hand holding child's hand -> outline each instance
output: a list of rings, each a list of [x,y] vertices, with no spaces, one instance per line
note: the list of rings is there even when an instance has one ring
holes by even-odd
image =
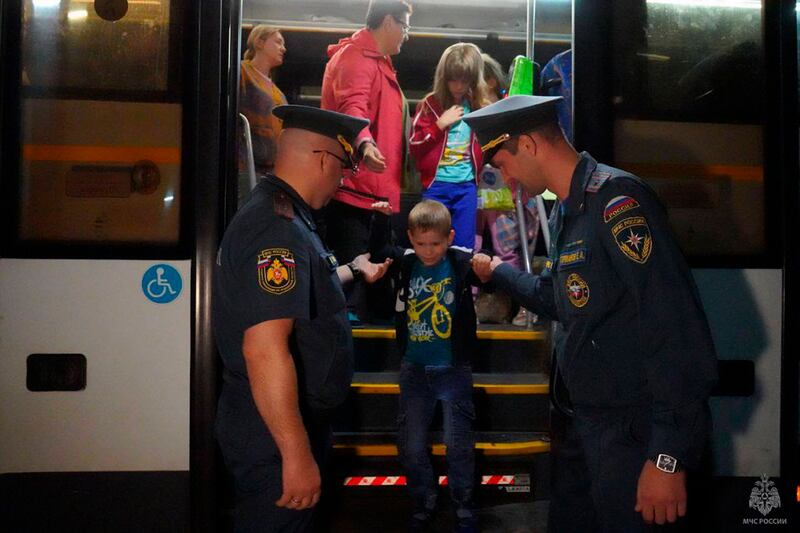
[[[464,112],[463,106],[459,105],[452,106],[443,113],[437,121],[437,125],[439,129],[443,130],[462,119]]]
[[[365,253],[354,258],[353,262],[359,270],[364,281],[369,284],[373,283],[384,276],[392,262],[392,258],[388,258],[382,263],[373,263],[369,261],[370,255],[369,253]]]
[[[493,269],[492,265],[494,262],[487,254],[479,253],[473,256],[471,263],[473,270],[482,283],[488,283],[491,279]]]

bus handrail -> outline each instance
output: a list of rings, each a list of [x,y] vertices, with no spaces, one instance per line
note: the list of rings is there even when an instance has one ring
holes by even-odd
[[[255,169],[253,149],[250,125],[248,120],[245,115],[240,113],[239,116],[243,124],[243,135],[245,142],[247,158],[247,166],[250,188],[251,191],[257,186],[257,179]]]

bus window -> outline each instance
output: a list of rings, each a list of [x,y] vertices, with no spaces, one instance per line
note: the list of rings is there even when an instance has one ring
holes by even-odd
[[[613,4],[616,11],[612,42],[613,72],[607,73],[613,88],[613,157],[617,166],[634,172],[650,183],[669,207],[671,221],[686,254],[696,257],[762,257],[770,251],[770,235],[764,173],[765,78],[762,36],[762,2],[755,0],[721,0],[712,2],[667,0],[631,0]]]
[[[44,248],[69,246],[78,255],[93,256],[101,245],[106,254],[109,246],[162,248],[179,245],[182,200],[181,161],[182,114],[179,85],[181,60],[176,50],[181,27],[173,17],[177,2],[112,2],[27,0],[20,15],[21,61],[17,86],[19,135],[14,147],[4,146],[4,166],[16,151],[16,179],[3,179],[3,188],[15,218],[7,231],[13,233],[8,240],[20,247]]]

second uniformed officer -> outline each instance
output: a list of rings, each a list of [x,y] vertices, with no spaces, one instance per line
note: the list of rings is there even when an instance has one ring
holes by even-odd
[[[214,327],[224,367],[224,382],[219,403],[215,430],[227,466],[234,478],[236,492],[235,531],[308,531],[312,529],[313,511],[321,492],[320,470],[330,443],[329,412],[346,398],[353,371],[352,340],[341,283],[361,274],[370,282],[384,274],[389,262],[376,266],[360,256],[348,266],[340,266],[318,236],[311,212],[327,203],[339,186],[343,168],[353,168],[351,142],[369,121],[304,106],[278,106],[273,113],[284,121],[273,174],[259,184],[228,226],[219,251],[214,282]]]
[[[481,141],[486,157],[508,177],[516,179],[532,194],[540,194],[547,188],[558,197],[550,221],[551,239],[548,264],[540,276],[528,275],[485,255],[477,255],[472,264],[480,278],[493,281],[516,297],[525,307],[558,321],[555,337],[557,367],[572,405],[574,417],[553,428],[550,530],[560,532],[620,531],[631,532],[646,530],[646,523],[674,522],[687,511],[685,471],[698,465],[710,425],[708,398],[716,377],[716,359],[710,332],[693,278],[670,230],[666,213],[652,190],[636,176],[596,162],[587,152],[578,154],[566,140],[557,122],[555,104],[561,97],[514,96],[463,117]]]

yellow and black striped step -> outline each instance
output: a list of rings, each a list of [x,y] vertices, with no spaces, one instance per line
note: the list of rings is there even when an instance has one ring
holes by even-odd
[[[475,448],[477,453],[489,456],[511,456],[540,454],[549,452],[550,448],[549,436],[545,433],[537,433],[475,432],[476,441]],[[337,453],[354,455],[360,457],[382,457],[397,456],[396,433],[334,433],[334,449]],[[445,455],[446,450],[441,432],[432,432],[432,454],[441,456]]]
[[[513,341],[542,341],[546,339],[548,334],[547,326],[541,325],[535,325],[532,330],[508,325],[478,325],[477,337],[480,340]],[[352,328],[352,334],[355,339],[395,339],[395,328],[387,326],[378,326],[366,325],[364,326],[357,326]]]
[[[548,376],[540,373],[473,373],[474,388],[481,390],[487,394],[498,395],[546,395],[549,390]],[[376,372],[372,373],[358,372],[354,374],[351,386],[352,390],[360,394],[399,394],[398,372]]]

